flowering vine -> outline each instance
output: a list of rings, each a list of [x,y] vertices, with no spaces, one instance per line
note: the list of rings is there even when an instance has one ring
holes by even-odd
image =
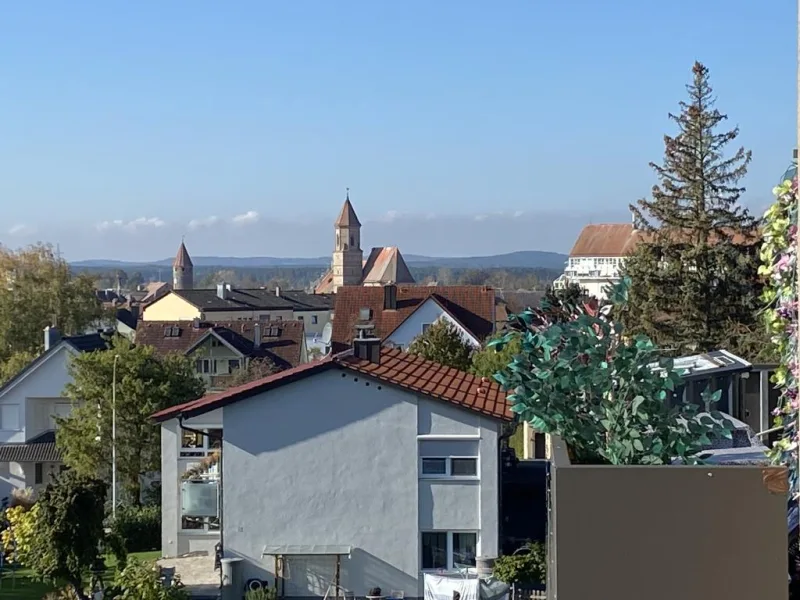
[[[790,470],[790,484],[794,494],[798,493],[798,432],[797,428],[798,412],[798,365],[796,361],[798,338],[797,255],[796,248],[798,228],[797,221],[797,205],[798,179],[794,179],[783,183],[774,190],[777,200],[765,213],[763,227],[763,242],[760,255],[762,265],[758,272],[766,278],[763,299],[768,308],[766,314],[767,326],[782,362],[774,374],[773,381],[781,392],[779,403],[773,414],[775,418],[774,426],[782,428],[782,436],[768,452],[774,463],[788,466]]]

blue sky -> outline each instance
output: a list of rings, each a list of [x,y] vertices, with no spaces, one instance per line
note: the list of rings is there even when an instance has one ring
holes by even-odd
[[[363,223],[366,245],[398,245],[407,252],[449,255],[482,254],[523,249],[568,250],[583,222],[627,219],[626,204],[647,193],[655,180],[647,162],[662,159],[662,134],[673,131],[666,113],[677,110],[695,58],[709,65],[720,109],[742,128],[741,142],[754,151],[746,203],[761,212],[794,147],[796,111],[796,5],[793,1],[711,0],[660,3],[629,0],[530,0],[278,1],[109,3],[74,0],[67,3],[7,3],[0,21],[0,196],[3,208],[0,242],[13,246],[39,239],[60,243],[67,257],[156,258],[172,253],[184,232],[194,254],[317,255],[329,252],[333,237],[331,227],[347,186]]]

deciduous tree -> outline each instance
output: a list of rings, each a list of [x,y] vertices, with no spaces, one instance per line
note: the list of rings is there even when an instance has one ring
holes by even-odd
[[[408,349],[410,353],[416,354],[426,359],[464,371],[469,371],[471,364],[472,346],[463,339],[460,333],[454,326],[444,319],[439,319],[424,332],[413,340]]]
[[[66,386],[66,395],[73,400],[73,411],[69,417],[59,420],[57,442],[64,454],[64,462],[79,474],[110,481],[111,465],[112,404],[114,363],[116,358],[116,438],[118,483],[131,503],[139,504],[142,475],[160,469],[160,429],[150,419],[150,415],[161,409],[198,398],[204,393],[204,385],[196,375],[190,360],[177,354],[161,358],[148,346],[134,346],[122,336],[114,336],[110,350],[78,354],[72,360],[69,369],[73,381]]]
[[[663,164],[650,163],[660,182],[652,188],[652,198],[640,200],[631,207],[636,225],[642,232],[642,240],[624,266],[624,271],[631,279],[630,302],[624,318],[627,327],[633,334],[647,334],[661,349],[677,354],[727,347],[735,352],[737,339],[726,336],[732,323],[750,326],[756,323],[758,308],[757,241],[756,222],[738,202],[744,189],[739,183],[746,173],[752,154],[742,146],[728,153],[728,147],[739,135],[738,128],[720,129],[727,117],[715,108],[715,99],[709,81],[709,71],[703,64],[694,63],[692,83],[687,86],[688,99],[680,103],[680,114],[669,116],[679,131],[673,136],[666,135]]]
[[[50,245],[38,244],[16,251],[0,246],[0,340],[0,361],[6,360],[15,353],[22,352],[37,354],[43,350],[43,329],[49,325],[56,325],[64,333],[79,333],[105,313],[95,294],[93,278],[84,274],[76,275],[70,272],[68,263],[57,255]]]

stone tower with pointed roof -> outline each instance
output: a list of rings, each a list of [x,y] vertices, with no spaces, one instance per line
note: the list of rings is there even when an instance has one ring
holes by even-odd
[[[173,289],[178,290],[189,290],[193,288],[193,264],[188,252],[182,240],[173,264]]]
[[[348,189],[347,196],[338,218],[335,223],[335,244],[332,259],[332,267],[333,291],[344,285],[360,285],[362,280],[363,254],[360,243],[360,235],[361,225],[350,201]]]

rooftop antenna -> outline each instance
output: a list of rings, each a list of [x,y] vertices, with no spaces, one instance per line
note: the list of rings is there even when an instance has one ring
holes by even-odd
[[[349,189],[351,188],[347,187],[346,190],[346,200],[349,201]]]

